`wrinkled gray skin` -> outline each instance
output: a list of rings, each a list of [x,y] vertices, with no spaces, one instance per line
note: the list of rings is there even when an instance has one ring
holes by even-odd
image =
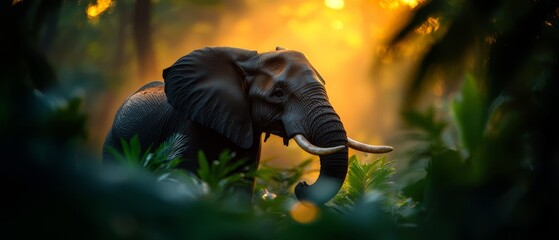
[[[187,143],[183,153],[184,163],[180,166],[196,173],[198,165],[196,154],[199,150],[203,150],[208,159],[216,159],[225,148],[235,152],[235,161],[246,157],[250,169],[256,169],[260,158],[261,137],[263,133],[270,133],[284,138],[285,143],[296,134],[302,134],[314,145],[321,147],[348,146],[346,133],[338,115],[329,102],[324,86],[325,82],[301,52],[287,50],[279,50],[262,53],[241,49],[222,47],[209,47],[194,51],[181,58],[163,72],[164,82],[153,82],[145,85],[127,99],[116,114],[114,122],[105,142],[103,156],[105,160],[110,160],[111,156],[106,150],[109,145],[120,150],[120,139],[130,139],[137,133],[144,150],[149,146],[158,146],[174,133],[178,132],[186,136]],[[300,182],[295,189],[295,193],[298,199],[323,204],[336,195],[345,179],[348,168],[348,153],[346,148],[333,154],[320,156],[321,170],[317,180],[312,186]],[[252,195],[252,185],[247,189]]]

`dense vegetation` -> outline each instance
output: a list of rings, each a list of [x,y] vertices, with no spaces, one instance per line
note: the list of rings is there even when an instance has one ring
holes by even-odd
[[[174,137],[162,146],[156,146],[146,153],[139,150],[137,141],[125,142],[127,151],[120,158],[122,164],[101,166],[82,147],[87,116],[80,112],[80,98],[63,99],[64,105],[41,91],[57,84],[55,71],[40,49],[40,35],[49,14],[59,7],[62,1],[24,1],[17,4],[7,1],[0,3],[0,23],[5,35],[1,44],[0,130],[2,134],[2,178],[5,215],[4,236],[94,239],[301,239],[305,238],[328,239],[490,239],[534,237],[534,232],[551,234],[559,213],[555,198],[559,192],[559,166],[558,117],[553,112],[559,100],[559,4],[552,0],[447,1],[433,0],[419,8],[410,22],[394,39],[393,47],[412,38],[416,29],[432,16],[437,16],[445,29],[436,33],[410,87],[403,116],[411,131],[400,140],[410,144],[403,157],[410,159],[409,169],[425,169],[426,174],[404,183],[395,181],[395,175],[405,175],[408,171],[396,172],[390,158],[360,159],[351,156],[350,171],[343,189],[334,200],[321,207],[297,204],[290,188],[309,168],[309,160],[292,169],[279,169],[264,165],[253,174],[257,178],[256,195],[251,206],[237,206],[231,186],[245,177],[229,174],[236,165],[229,163],[227,151],[218,159],[206,159],[202,153],[198,156],[203,166],[196,175],[176,169],[175,148],[181,144],[181,137]],[[442,99],[442,104],[413,105],[425,94],[424,87],[434,80],[460,86],[457,93]]]

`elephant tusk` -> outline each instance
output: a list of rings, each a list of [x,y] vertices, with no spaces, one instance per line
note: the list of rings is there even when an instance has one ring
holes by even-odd
[[[312,144],[302,135],[298,134],[294,136],[295,140],[300,147],[307,152],[316,155],[326,155],[334,153],[346,148],[345,146],[340,145],[340,146],[325,148],[319,147]]]
[[[378,146],[365,144],[352,139],[348,137],[348,147],[364,152],[373,153],[387,153],[393,151],[393,147],[389,146]]]

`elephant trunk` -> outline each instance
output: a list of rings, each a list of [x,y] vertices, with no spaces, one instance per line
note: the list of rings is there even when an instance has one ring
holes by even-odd
[[[331,154],[320,156],[320,173],[318,178],[314,184],[309,185],[305,182],[298,183],[295,188],[295,195],[299,200],[311,202],[318,205],[322,205],[334,197],[340,189],[346,177],[348,169],[348,150],[347,147],[339,151]],[[346,132],[340,119],[331,106],[325,107],[323,106],[315,108],[314,114],[310,114],[312,120],[307,129],[307,134],[310,142],[317,146],[326,147],[347,146],[348,142]]]

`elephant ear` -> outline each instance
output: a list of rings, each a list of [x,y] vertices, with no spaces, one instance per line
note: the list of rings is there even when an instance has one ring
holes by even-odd
[[[173,65],[163,71],[163,76],[165,83],[165,93],[169,103],[173,108],[193,121],[217,131],[242,148],[250,148],[253,144],[253,135],[251,110],[247,92],[246,78],[243,70],[236,62],[246,60],[256,55],[256,52],[242,49],[222,47],[207,47],[192,52],[176,61]]]

